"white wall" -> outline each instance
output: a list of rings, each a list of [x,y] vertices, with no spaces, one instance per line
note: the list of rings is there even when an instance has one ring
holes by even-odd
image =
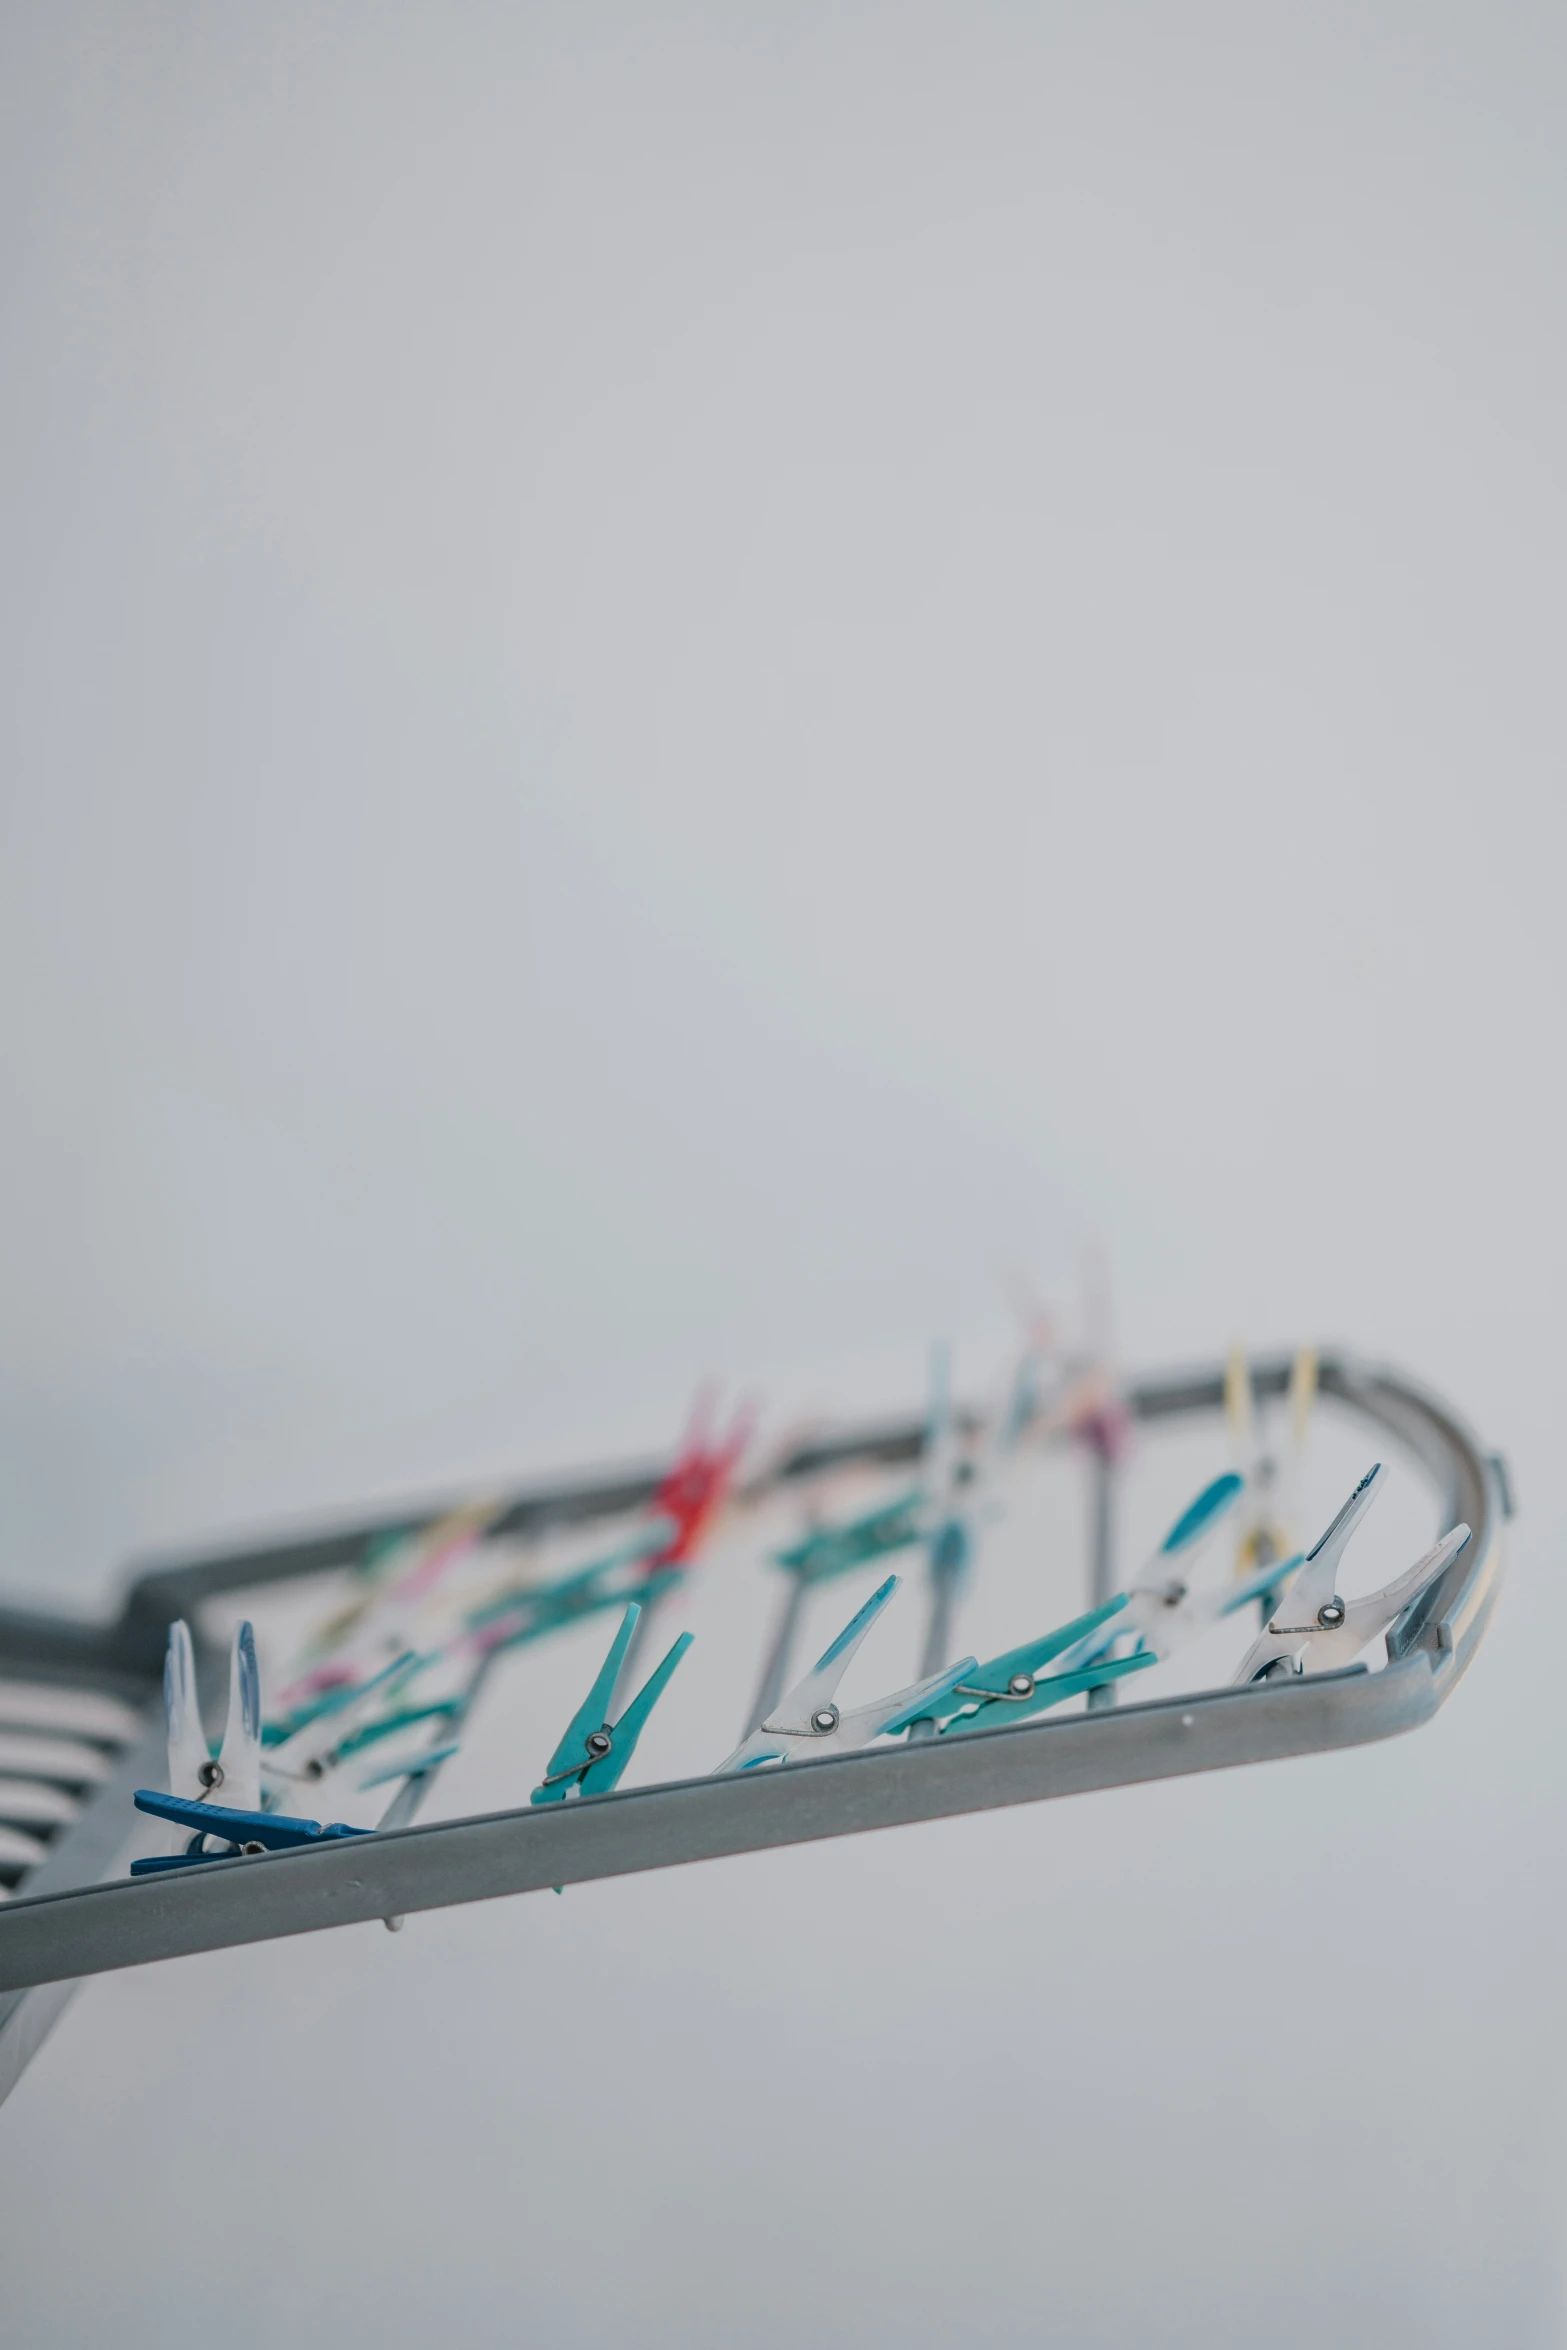
[[[486,2340],[927,2343],[978,2329],[1089,2344],[1561,2340],[1555,1340],[1563,1303],[1561,614],[1565,27],[1537,7],[147,7],[16,8],[0,26],[2,1043],[0,1582],[92,1599],[131,1550],[665,1440],[701,1372],[852,1402],[912,1395],[933,1329],[982,1338],[1008,1262],[1060,1287],[1087,1232],[1115,1259],[1125,1351],[1142,1361],[1313,1333],[1402,1356],[1510,1445],[1527,1509],[1507,1613],[1451,1717],[1404,1749],[972,1825],[432,1923],[408,1952],[347,1941],[205,1961],[86,1994],[0,2121],[23,2170],[0,2218],[6,2297],[28,2342]]]

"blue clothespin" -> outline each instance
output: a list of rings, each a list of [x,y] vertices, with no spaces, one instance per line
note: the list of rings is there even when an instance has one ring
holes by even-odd
[[[606,1792],[618,1785],[652,1709],[692,1641],[691,1633],[682,1633],[648,1681],[613,1725],[606,1718],[618,1678],[642,1610],[635,1601],[627,1606],[620,1629],[589,1692],[551,1758],[548,1771],[529,1799],[535,1804],[565,1799],[574,1785],[582,1796]]]
[[[1045,1675],[1041,1667],[1076,1648],[1087,1646],[1096,1632],[1126,1610],[1128,1596],[1119,1593],[1106,1603],[1049,1634],[1006,1653],[969,1672],[949,1691],[946,1704],[963,1700],[971,1709],[954,1713],[941,1727],[943,1736],[1020,1720],[1121,1676],[1157,1663],[1151,1650],[1116,1659],[1101,1655],[1076,1668]]]
[[[324,1840],[358,1835],[370,1832],[338,1823],[328,1825],[273,1813],[235,1809],[149,1790],[137,1790],[133,1801],[139,1810],[193,1831],[191,1844],[183,1854],[137,1860],[130,1865],[132,1876],[162,1873],[221,1859],[299,1848]],[[227,1840],[212,1853],[203,1848],[213,1836]]]

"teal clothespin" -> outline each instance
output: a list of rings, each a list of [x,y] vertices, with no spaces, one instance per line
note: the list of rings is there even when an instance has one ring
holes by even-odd
[[[1101,1656],[1076,1669],[1046,1675],[1041,1668],[1076,1647],[1125,1610],[1128,1596],[1123,1593],[1045,1636],[1006,1653],[971,1671],[949,1692],[951,1701],[962,1701],[973,1709],[957,1712],[943,1724],[941,1735],[960,1733],[979,1727],[991,1728],[1035,1714],[1070,1697],[1158,1661],[1150,1651],[1118,1659]]]
[[[613,1725],[605,1717],[641,1612],[638,1603],[628,1603],[619,1631],[589,1692],[551,1758],[548,1771],[529,1799],[536,1804],[564,1799],[575,1785],[582,1796],[607,1792],[618,1784],[653,1708],[692,1641],[691,1633],[682,1633],[647,1682]]]
[[[619,1603],[625,1599],[625,1581],[606,1583],[605,1579],[647,1560],[650,1540],[645,1538],[548,1584],[517,1586],[469,1614],[466,1627],[483,1649],[499,1651],[529,1642],[578,1620],[581,1616]],[[644,1605],[673,1589],[683,1580],[684,1570],[678,1567],[644,1569],[637,1587]]]
[[[436,1772],[461,1749],[458,1742],[449,1742],[434,1747],[412,1758],[404,1757],[374,1771],[357,1784],[362,1791],[397,1780],[410,1782],[422,1779]],[[384,1819],[377,1825],[384,1826],[391,1824]]]
[[[912,1546],[922,1539],[922,1492],[918,1488],[841,1525],[814,1528],[796,1544],[773,1554],[774,1562],[809,1583],[834,1577],[862,1564]]]

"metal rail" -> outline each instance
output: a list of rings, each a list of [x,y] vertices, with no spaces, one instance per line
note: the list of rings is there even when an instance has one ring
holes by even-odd
[[[1320,1360],[1319,1388],[1412,1454],[1435,1486],[1443,1525],[1465,1518],[1474,1536],[1460,1557],[1390,1632],[1386,1668],[1269,1682],[856,1754],[732,1778],[685,1781],[346,1840],[326,1847],[218,1862],[191,1873],[32,1893],[0,1910],[0,1995],[175,1956],[462,1903],[1144,1781],[1369,1742],[1415,1728],[1447,1700],[1482,1638],[1502,1574],[1502,1522],[1512,1511],[1505,1470],[1449,1407],[1399,1375],[1334,1352]],[[341,1563],[379,1526],[155,1572],[136,1583],[103,1651],[122,1675],[147,1647],[152,1617],[187,1612],[205,1595]],[[589,1518],[634,1506],[652,1492],[651,1471],[520,1495],[510,1513],[520,1528]],[[911,1418],[801,1451],[773,1473],[785,1482],[842,1459],[904,1460],[918,1451],[922,1426]],[[1124,1398],[1134,1417],[1150,1422],[1223,1408],[1223,1372],[1215,1369],[1136,1384]],[[1286,1391],[1288,1360],[1254,1363],[1253,1386],[1263,1396]],[[428,1509],[390,1521],[412,1527],[440,1514]],[[5,2018],[0,2017],[0,2095],[3,2091]]]

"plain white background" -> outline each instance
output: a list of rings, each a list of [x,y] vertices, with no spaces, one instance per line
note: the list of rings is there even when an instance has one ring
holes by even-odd
[[[131,1552],[665,1442],[708,1370],[792,1404],[910,1399],[933,1331],[988,1369],[1005,1266],[1062,1289],[1086,1234],[1115,1262],[1123,1352],[1142,1363],[1317,1335],[1395,1356],[1444,1388],[1512,1457],[1525,1508],[1504,1613],[1455,1706],[1398,1748],[779,1857],[166,1969],[87,1992],[0,2118],[4,2300],[18,2342],[229,2343],[940,2343],[980,2330],[1087,2346],[1563,2339],[1557,1341],[1567,1283],[1559,1074],[1566,33],[1545,8],[1349,7],[11,7],[0,20],[3,1302],[0,1318],[0,1574],[8,1588],[96,1605]]]

